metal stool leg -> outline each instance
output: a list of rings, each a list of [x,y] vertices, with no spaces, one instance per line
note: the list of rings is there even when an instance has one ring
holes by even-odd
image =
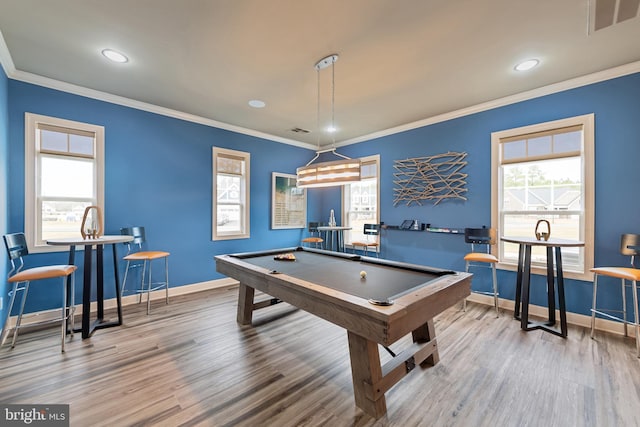
[[[499,317],[499,303],[498,298],[499,292],[498,294],[497,277],[496,267],[495,263],[492,263],[492,276],[493,284],[494,302],[496,313],[496,317]]]
[[[623,325],[624,323],[624,336],[626,337],[628,336],[627,317],[626,290],[626,283],[625,279],[621,279],[622,301]]]
[[[30,282],[25,282],[25,286],[24,291],[22,298],[20,310],[15,327],[11,348],[15,347],[15,343],[17,338],[20,326],[24,308],[26,300],[26,295],[27,297]]]
[[[169,296],[168,273],[168,257],[165,257],[165,292],[166,304],[170,303],[169,302]]]
[[[466,304],[467,300],[466,296],[463,300],[463,311],[466,312]],[[465,266],[465,272],[467,272],[468,274],[469,268],[469,263],[470,262],[466,261]]]
[[[152,274],[151,261],[149,261],[148,264],[148,277],[147,298],[147,315],[149,314],[150,310],[150,296],[152,281]],[[146,266],[147,262],[145,259],[145,264]]]
[[[633,284],[633,292],[634,310],[635,332],[636,347],[637,357],[640,358],[640,331],[639,312],[640,308],[638,305],[638,300],[637,283],[634,279]]]
[[[594,274],[594,283],[593,294],[592,305],[591,328],[591,332],[590,336],[592,339],[594,338],[595,326],[597,295],[598,274]]]
[[[65,353],[65,342],[67,327],[67,294],[66,277],[62,277],[62,290],[63,288],[62,297],[62,302],[61,323],[61,352]]]

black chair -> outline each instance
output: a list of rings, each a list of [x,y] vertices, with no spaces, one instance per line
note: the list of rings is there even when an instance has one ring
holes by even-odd
[[[24,258],[29,254],[26,239],[24,233],[14,233],[3,236],[5,245],[12,267],[8,275],[8,282],[13,284],[5,321],[2,331],[0,345],[3,345],[11,330],[13,331],[12,348],[14,347],[19,331],[23,327],[21,323],[30,282],[45,279],[60,278],[62,287],[62,316],[58,319],[50,320],[28,325],[33,326],[61,321],[61,351],[65,352],[65,338],[68,328],[73,336],[74,323],[74,280],[77,267],[73,265],[57,265],[43,266],[24,269]],[[19,313],[14,328],[9,328],[10,317],[16,295],[19,290],[23,290]],[[67,279],[70,275],[71,277],[69,289],[67,287]]]
[[[366,256],[370,247],[375,251],[377,258],[380,251],[380,243],[379,238],[380,224],[369,224],[365,223],[363,227],[363,232],[366,240],[360,241],[356,241],[352,242],[352,246],[354,250],[359,247],[361,247]],[[370,239],[373,237],[373,240]]]
[[[321,246],[324,241],[320,236],[320,232],[318,230],[320,223],[318,222],[309,222],[307,230],[308,230],[309,236],[302,239],[301,242],[304,247],[305,243],[309,245],[313,245],[317,248],[321,247]]]
[[[491,248],[496,242],[496,229],[484,227],[482,228],[465,228],[465,242],[471,245],[471,252],[466,254],[464,258],[466,266],[465,271],[468,272],[470,267],[490,267],[492,270],[492,280],[493,292],[475,291],[471,292],[493,296],[496,315],[499,316],[498,286],[497,282],[496,265],[499,261],[497,257],[491,254]],[[466,312],[466,298],[463,302],[463,308]]]
[[[127,278],[130,269],[138,268],[142,268],[140,285],[138,304],[142,299],[142,293],[147,293],[147,315],[150,311],[150,292],[165,287],[165,303],[169,304],[169,297],[168,290],[169,286],[168,277],[168,262],[169,252],[161,251],[154,251],[142,250],[146,239],[144,227],[133,227],[121,228],[121,234],[133,236],[133,240],[127,243],[128,249],[128,253],[123,259],[127,261],[124,277],[121,290],[121,296],[125,295],[124,294]],[[152,282],[152,274],[151,261],[157,259],[165,259],[165,280],[161,282]],[[145,274],[148,274],[147,286],[145,291]],[[136,246],[137,250],[131,248]]]
[[[630,282],[633,294],[634,316],[635,335],[636,345],[636,355],[640,359],[640,329],[639,314],[637,281],[640,281],[640,270],[635,267],[634,262],[636,256],[640,255],[640,235],[636,234],[625,234],[621,235],[620,252],[622,255],[630,257],[630,267],[602,267],[592,268],[590,271],[594,273],[594,279],[591,326],[591,338],[594,339],[595,327],[595,319],[597,314],[608,318],[614,320],[622,321],[624,325],[624,335],[628,337],[627,328],[626,289],[628,280]],[[622,310],[615,310],[611,309],[597,308],[597,298],[598,280],[599,276],[606,276],[621,279],[622,303]],[[618,317],[610,314],[608,312],[622,313],[622,317]]]

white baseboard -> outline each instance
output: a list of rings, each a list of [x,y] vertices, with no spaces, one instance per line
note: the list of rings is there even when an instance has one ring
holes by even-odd
[[[169,297],[221,288],[237,286],[239,281],[229,278],[215,280],[169,288]],[[23,315],[22,323],[25,327],[39,323],[57,319],[60,315],[60,309],[52,309]],[[620,335],[624,335],[623,323],[596,317],[596,330]],[[590,328],[591,316],[567,312],[567,320],[568,324]],[[493,296],[473,293],[466,300],[486,305],[493,306]],[[547,316],[547,307],[529,305],[529,312],[531,316],[543,318]],[[510,311],[514,311],[515,301],[499,299],[499,307]],[[122,297],[122,306],[137,304],[138,294]],[[165,291],[161,289],[151,292],[151,300],[164,299]],[[115,309],[117,305],[116,298],[105,300],[104,309]],[[9,320],[7,327],[14,327],[17,316],[12,316]],[[80,315],[82,311],[82,304],[76,304],[76,315]],[[91,312],[97,311],[97,304],[92,301],[91,306]],[[629,333],[633,337],[634,335],[630,327]],[[559,319],[558,310],[555,317]]]
[[[209,290],[220,288],[230,287],[238,285],[238,281],[230,278],[221,279],[174,287],[169,287],[169,297],[182,295]],[[60,318],[60,309],[51,309],[42,311],[24,314],[22,320],[21,326],[27,327],[31,325],[35,325],[42,322],[53,321]],[[133,294],[122,297],[122,305],[125,306],[138,303],[138,294]],[[151,292],[150,296],[152,301],[165,298],[165,293],[164,289],[160,289]],[[117,301],[115,297],[104,301],[104,310],[117,308]],[[7,328],[12,328],[15,324],[18,316],[12,316],[8,321]],[[76,316],[82,315],[82,304],[76,301]],[[97,312],[97,304],[95,301],[91,303],[91,312]],[[143,295],[143,301],[146,301],[146,295]]]

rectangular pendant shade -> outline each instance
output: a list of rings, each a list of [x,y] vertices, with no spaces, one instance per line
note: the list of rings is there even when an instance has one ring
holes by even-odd
[[[361,161],[358,159],[343,159],[341,160],[311,164],[297,169],[297,187],[304,188],[312,188],[333,186],[337,186],[360,181],[361,175]]]

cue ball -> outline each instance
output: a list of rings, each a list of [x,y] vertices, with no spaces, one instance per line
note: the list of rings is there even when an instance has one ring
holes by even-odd
[[[366,270],[365,272],[364,270],[360,272],[360,276],[362,279],[366,278],[367,275]]]

